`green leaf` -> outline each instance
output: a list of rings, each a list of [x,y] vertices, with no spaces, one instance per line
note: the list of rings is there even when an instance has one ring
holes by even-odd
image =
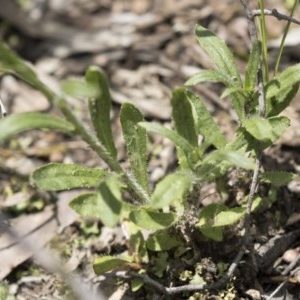
[[[117,155],[112,133],[110,117],[111,101],[107,78],[103,75],[98,67],[93,66],[88,68],[85,75],[85,79],[88,85],[94,86],[92,90],[98,89],[98,96],[89,99],[89,109],[93,126],[96,132],[97,136],[99,140],[107,149],[115,159]]]
[[[166,207],[171,204],[171,205],[178,201],[182,202],[182,200],[187,191],[189,190],[192,184],[194,177],[190,172],[184,171],[179,171],[166,176],[162,181],[160,181],[157,185],[153,193],[152,198],[150,205],[151,208],[157,208],[155,209]]]
[[[107,176],[108,172],[100,169],[90,168],[74,164],[68,164],[50,163],[39,168],[34,171],[31,176],[31,179],[36,186],[43,190],[52,191],[67,190],[75,188],[89,188],[96,187],[105,176]]]
[[[129,232],[130,236],[129,245],[131,246],[129,247],[131,255],[134,255],[135,258],[139,260],[142,260],[146,255],[146,247],[144,237],[140,229],[137,232],[133,233]],[[130,223],[134,225],[136,225],[131,222]]]
[[[241,87],[229,87],[225,89],[221,95],[220,98],[223,99],[228,96],[231,97],[236,94],[238,93],[245,98],[243,101],[244,104],[246,97],[244,93],[244,89]]]
[[[70,202],[70,207],[74,210],[79,214],[83,216],[97,218],[101,220],[105,226],[112,227],[116,226],[120,219],[122,210],[122,204],[120,186],[120,182],[116,176],[108,176],[107,179],[101,182],[96,192],[92,193],[84,194],[77,197]]]
[[[219,74],[227,79],[223,81],[227,88],[231,88],[236,87],[242,88],[242,81],[238,69],[236,65],[232,54],[223,40],[207,29],[199,25],[196,25],[196,33],[199,44],[200,44],[210,57],[216,66]],[[240,120],[244,120],[244,105],[245,101],[242,93],[236,92],[235,93],[231,92],[230,94],[234,110],[235,110]]]
[[[188,141],[191,146],[198,150],[198,135],[196,134],[195,123],[192,108],[190,101],[186,98],[186,88],[178,88],[173,91],[171,102],[172,108],[172,116],[174,123],[175,131],[186,140]],[[177,154],[179,163],[182,169],[191,169],[199,159],[198,151],[188,152],[184,151],[181,147],[177,147]]]
[[[99,87],[84,81],[74,80],[68,80],[64,82],[63,82],[61,87],[64,93],[65,93],[70,96],[78,98],[94,98],[99,96]]]
[[[255,117],[253,118],[244,120],[243,125],[247,132],[249,133],[258,140],[261,141],[266,141],[271,140],[273,132],[273,130],[269,120],[259,117]]]
[[[197,120],[197,125],[198,134],[202,134],[204,137],[206,142],[213,145],[217,148],[221,148],[225,146],[227,142],[225,137],[222,133],[219,127],[214,120],[211,114],[208,110],[204,104],[202,98],[198,97],[193,93],[187,90],[185,92],[185,97],[190,101],[194,108],[196,112]]]
[[[61,118],[45,114],[39,113],[23,113],[21,114],[11,115],[7,117],[0,119],[0,142],[4,140],[8,139],[20,133],[33,129],[51,129],[58,130],[63,132],[72,133],[74,129],[73,125]]]
[[[124,259],[111,256],[103,256],[95,259],[93,265],[94,272],[98,275],[101,275],[114,269],[119,267],[124,266],[130,265],[131,261],[132,260],[127,259]]]
[[[144,281],[140,278],[133,278],[131,282],[131,290],[132,292],[136,292],[141,289],[144,285]]]
[[[202,227],[204,228],[200,228],[201,233],[205,236],[215,241],[219,242],[223,240],[223,231],[221,227]]]
[[[145,190],[149,194],[148,178],[147,171],[147,148],[146,143],[147,141],[146,130],[138,125],[138,123],[144,120],[143,116],[139,110],[133,105],[129,103],[124,103],[121,108],[120,117],[121,124],[124,138],[129,156],[130,163],[132,171],[135,177],[138,182]]]
[[[233,107],[240,121],[242,121],[245,117],[245,102],[246,104],[248,100],[248,96],[245,93],[244,89],[242,87],[238,86],[233,86],[226,88],[220,97],[222,99],[229,96],[231,100],[232,104]]]
[[[181,149],[186,153],[192,153],[196,150],[191,146],[186,139],[181,136],[176,132],[165,127],[157,123],[151,122],[139,122],[139,126],[141,126],[147,130],[148,131],[154,132],[159,134],[169,139],[173,142],[175,146],[180,148]]]
[[[244,153],[241,153],[237,151],[228,151],[224,149],[220,149],[222,150],[218,150],[214,151],[206,156],[204,161],[208,161],[212,160],[219,161],[227,161],[231,163],[232,165],[245,169],[252,170],[255,168],[255,164],[253,160],[245,155]]]
[[[215,203],[207,206],[202,209],[199,215],[199,220],[197,224],[196,225],[202,233],[203,235],[216,241],[222,241],[223,238],[222,229],[221,227],[213,227],[214,221],[215,216],[219,213],[228,209],[225,205],[221,204],[215,204]]]
[[[289,183],[297,178],[297,175],[293,173],[289,172],[280,172],[282,171],[276,172],[277,171],[271,172],[265,172],[261,174],[260,173],[261,181],[269,183],[277,187],[283,186],[289,184]]]
[[[197,172],[196,172],[199,177],[200,181],[210,181],[215,179],[218,177],[225,175],[229,168],[236,167],[253,170],[255,166],[254,160],[247,157],[246,153],[238,151],[234,151],[227,149],[219,149],[221,150],[216,150],[206,155],[202,161],[201,161],[197,167]]]
[[[196,226],[200,228],[208,227],[212,227],[213,226],[215,221],[214,219],[216,215],[223,211],[225,211],[228,209],[226,205],[214,203],[202,208],[199,215],[199,220]]]
[[[152,251],[166,251],[179,246],[183,243],[176,235],[171,235],[167,229],[163,229],[165,230],[161,230],[157,231],[149,236],[146,243],[148,249]]]
[[[196,33],[198,41],[202,48],[205,50],[216,66],[219,72],[225,77],[229,78],[232,86],[242,86],[242,83],[240,75],[232,54],[223,40],[207,29],[199,25],[196,25]]]
[[[300,64],[297,64],[290,67],[285,70],[276,78],[269,83],[266,87],[266,115],[269,117],[277,115],[284,109],[288,106],[296,94],[299,88],[300,78]]]
[[[258,70],[261,57],[261,41],[257,40],[255,40],[249,57],[246,69],[245,76],[244,89],[247,91],[254,91],[255,87],[256,87],[257,77]]]
[[[230,86],[231,84],[230,80],[221,73],[217,71],[213,70],[201,70],[201,71],[197,73],[191,77],[186,81],[184,85],[189,86],[194,86],[200,83],[205,82],[218,82],[222,83],[227,86]]]
[[[55,95],[51,90],[40,81],[35,73],[31,67],[22,59],[2,42],[0,42],[0,73],[11,73],[17,76],[30,85],[44,94],[50,102],[54,99]]]
[[[173,213],[166,213],[153,211],[143,208],[138,209],[140,210],[133,210],[129,215],[129,219],[138,226],[145,229],[152,230],[158,230],[163,229],[170,226],[175,222],[177,218],[175,214]]]
[[[282,135],[290,125],[290,119],[286,117],[282,116],[275,116],[268,119],[271,125],[273,130],[272,132],[272,136],[271,140],[274,144],[276,142],[278,138],[282,136]]]
[[[215,216],[214,221],[212,226],[216,227],[225,226],[231,225],[237,222],[243,218],[246,212],[246,208],[242,207],[235,207],[219,213]]]
[[[253,136],[256,139],[263,142],[269,142],[274,143],[284,132],[288,127],[290,123],[289,119],[285,117],[279,116],[275,116],[277,117],[272,117],[268,119],[261,118],[259,117],[255,117],[251,119],[244,120],[243,125],[247,132]]]
[[[196,133],[191,104],[189,100],[186,96],[186,88],[178,88],[173,91],[171,102],[172,108],[172,117],[174,122],[174,126],[177,133],[186,139],[192,146],[197,147],[198,145],[198,137]]]

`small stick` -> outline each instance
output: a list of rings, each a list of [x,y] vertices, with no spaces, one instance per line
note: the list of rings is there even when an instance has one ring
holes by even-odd
[[[278,12],[276,9],[264,9],[264,13],[265,15],[272,16],[278,19],[279,21],[282,20],[290,21],[291,22],[300,25],[300,20],[299,20],[296,18],[288,16]],[[255,18],[255,16],[260,16],[262,13],[260,9],[254,9],[256,10],[252,10],[252,14]]]

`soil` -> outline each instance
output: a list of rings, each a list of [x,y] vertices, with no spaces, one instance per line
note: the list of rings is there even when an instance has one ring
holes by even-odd
[[[234,54],[240,71],[244,73],[250,48],[247,23],[241,2],[229,0],[170,0],[166,1],[148,0],[112,0],[24,1],[23,7],[10,0],[1,0],[0,35],[20,56],[29,61],[46,84],[57,92],[64,80],[82,78],[88,65],[98,65],[105,73],[110,83],[113,107],[111,116],[119,160],[126,169],[129,165],[118,119],[121,104],[130,101],[142,111],[146,119],[156,121],[168,127],[172,125],[171,118],[170,96],[175,87],[182,86],[187,79],[202,68],[214,68],[207,55],[197,43],[193,27],[198,23],[208,28],[224,39]],[[130,288],[130,281],[123,271],[118,280],[114,273],[107,276],[96,276],[92,268],[93,259],[100,255],[118,255],[126,252],[128,244],[122,228],[107,228],[96,219],[82,219],[69,208],[68,202],[83,191],[70,191],[55,193],[47,193],[37,190],[28,183],[30,172],[48,162],[78,163],[91,167],[105,167],[104,163],[79,139],[55,132],[45,131],[32,131],[20,135],[0,146],[0,207],[8,217],[6,221],[16,234],[13,238],[5,229],[0,237],[0,281],[7,281],[10,294],[19,299],[74,299],[76,290],[68,287],[66,283],[69,279],[59,277],[59,268],[55,264],[55,252],[65,265],[71,282],[76,273],[80,282],[90,289],[77,299],[92,299],[92,294],[98,291],[98,299],[158,299],[162,295],[151,293],[147,287],[134,294]],[[258,268],[253,262],[249,253],[242,260],[233,277],[224,288],[207,292],[178,294],[169,299],[266,299],[281,284],[286,283],[272,299],[300,299],[300,280],[297,261],[300,249],[299,235],[300,207],[300,182],[296,179],[286,186],[274,189],[266,184],[261,184],[258,191],[264,204],[253,217],[251,230],[253,235],[254,250],[260,253],[276,248],[264,256],[264,262],[257,262],[262,268]],[[298,153],[300,145],[299,118],[300,110],[299,93],[283,114],[291,118],[291,126],[274,146],[264,151],[263,166],[265,170],[279,170],[300,173]],[[206,240],[201,237],[197,240],[201,254],[198,262],[204,270],[206,281],[216,280],[216,268],[226,267],[232,262],[241,245],[242,226],[239,224],[225,230],[224,239],[221,243]],[[1,77],[0,93],[9,115],[29,111],[35,111],[56,115],[60,113],[51,107],[44,97],[11,75]],[[216,84],[204,84],[192,89],[202,98],[228,139],[233,138],[236,125],[236,118],[228,100],[219,98],[224,88]],[[174,146],[169,140],[151,134],[151,145],[149,171],[152,186],[177,166]],[[231,173],[227,183],[227,205],[235,205],[248,193],[251,177],[240,180],[238,174]],[[282,62],[282,69],[299,62],[299,26],[292,24]],[[286,23],[269,16],[267,22],[268,37],[272,38],[269,51],[271,73],[279,44],[277,40],[281,35]],[[216,193],[216,184],[207,184],[199,191],[203,205],[223,201]],[[88,124],[88,109],[84,99],[67,99],[84,123]],[[288,14],[287,1],[266,1],[266,7]],[[291,262],[296,262],[291,276],[282,273]],[[29,236],[27,248],[16,237]],[[53,249],[44,259],[38,256],[46,249]],[[279,248],[274,246],[274,237],[281,238]],[[299,8],[294,16],[300,18]],[[173,262],[173,268],[181,267]]]

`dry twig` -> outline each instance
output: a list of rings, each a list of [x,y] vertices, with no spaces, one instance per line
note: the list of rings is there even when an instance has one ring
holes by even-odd
[[[264,14],[270,16],[272,16],[278,19],[278,20],[282,20],[289,21],[296,24],[300,25],[300,20],[299,20],[296,18],[288,16],[284,14],[280,13],[275,9],[264,9]],[[252,14],[255,18],[255,16],[260,16],[262,13],[260,9],[254,9],[256,10],[252,10]]]

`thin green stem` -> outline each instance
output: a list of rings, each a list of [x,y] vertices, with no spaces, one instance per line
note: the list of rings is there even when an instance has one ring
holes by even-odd
[[[265,6],[264,4],[264,0],[259,0],[259,6],[261,13],[259,20],[260,18],[260,30],[262,46],[262,50],[263,68],[263,73],[264,83],[266,83],[269,81],[268,58],[267,42],[266,23],[264,11]]]
[[[286,38],[287,34],[289,30],[292,18],[299,3],[299,0],[295,0],[294,3],[293,7],[291,11],[290,17],[286,25],[284,32],[279,49],[279,50],[276,61],[274,72],[274,78],[277,75],[279,66],[283,51],[284,45]]]
[[[109,166],[111,170],[117,173],[122,175],[124,179],[127,184],[139,198],[144,204],[151,202],[149,196],[144,190],[138,183],[135,178],[123,169],[116,159],[114,159],[104,146],[98,141],[94,135],[90,134],[87,130],[82,124],[82,123],[76,116],[72,111],[66,102],[64,98],[59,98],[56,102],[57,107],[58,107],[68,121],[74,125],[76,131],[81,137],[105,162]]]

